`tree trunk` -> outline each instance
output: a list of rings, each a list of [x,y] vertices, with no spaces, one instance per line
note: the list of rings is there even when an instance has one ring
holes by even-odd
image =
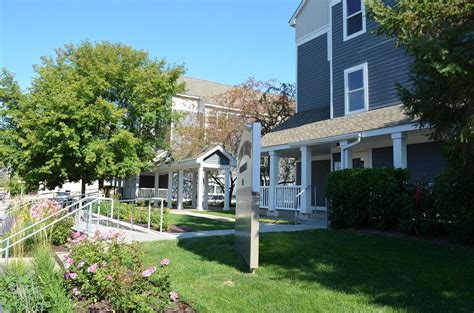
[[[82,177],[81,182],[81,198],[84,198],[85,197],[86,189],[86,183],[84,179]]]

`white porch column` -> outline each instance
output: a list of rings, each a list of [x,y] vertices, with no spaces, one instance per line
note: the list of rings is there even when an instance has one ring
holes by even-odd
[[[157,170],[155,170],[154,175],[154,197],[157,198],[159,197],[159,178],[160,176]],[[158,205],[158,200],[155,200],[154,202],[154,206],[157,207]]]
[[[399,133],[394,133],[391,135],[393,147],[393,166],[396,168],[407,168],[407,161],[406,138],[406,134],[401,132],[397,132]]]
[[[168,208],[172,209],[173,191],[173,173],[171,170],[168,174],[168,185],[167,196]]]
[[[209,176],[207,171],[206,170],[204,177],[204,187],[203,204],[203,208],[207,210],[209,208],[208,206],[208,202],[209,184]]]
[[[135,181],[134,198],[139,198],[139,189],[140,183],[139,185],[140,181],[140,174],[136,175]]]
[[[268,206],[269,210],[275,210],[276,208],[276,186],[278,185],[279,175],[279,157],[278,152],[274,151],[269,151],[269,167],[270,165],[269,174],[269,183]]]
[[[225,176],[224,180],[225,178],[224,187],[225,185],[224,192],[224,205],[223,210],[226,211],[230,210],[230,194],[231,176],[230,169],[225,169],[224,171]]]
[[[311,150],[306,146],[300,147],[301,157],[301,184],[302,192],[304,188],[306,188],[312,184],[311,178],[312,168],[312,161]],[[311,213],[311,188],[307,188],[301,195],[301,202],[300,209],[302,213]]]
[[[183,170],[180,169],[178,172],[178,191],[177,208],[178,210],[182,210],[183,208],[183,191],[184,179]]]
[[[342,141],[340,141],[341,155],[341,169],[351,169],[353,164],[352,159],[352,152],[350,148],[344,148],[348,145],[348,141],[346,140]]]
[[[196,190],[197,201],[196,205],[196,209],[200,211],[201,210],[203,210],[203,180],[204,172],[202,167],[201,165],[198,169],[197,176],[197,186],[195,184],[194,187],[197,187]]]
[[[191,194],[192,202],[192,208],[196,208],[197,203],[196,194],[197,196],[196,183],[196,172],[192,172],[192,177],[191,186],[192,190]]]

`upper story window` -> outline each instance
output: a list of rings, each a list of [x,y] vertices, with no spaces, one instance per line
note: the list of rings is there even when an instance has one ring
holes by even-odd
[[[368,110],[368,72],[367,63],[366,63],[344,70],[345,106],[345,115],[361,112]]]
[[[343,10],[344,18],[343,16],[344,32],[344,41],[348,40],[361,34],[365,33],[366,29],[365,12],[364,7],[363,0],[343,0]]]

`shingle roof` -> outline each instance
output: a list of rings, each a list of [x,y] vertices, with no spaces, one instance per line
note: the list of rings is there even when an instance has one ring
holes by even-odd
[[[186,90],[183,94],[190,96],[198,97],[204,100],[212,102],[213,98],[223,94],[235,87],[233,86],[209,81],[185,76],[181,76],[178,81],[180,82],[184,82],[186,86]]]
[[[287,120],[280,125],[271,130],[274,132],[292,128],[301,126],[307,124],[312,123],[330,118],[330,111],[329,107],[324,107],[326,108],[322,108],[311,110],[309,110],[297,113],[292,116]]]
[[[266,147],[311,140],[315,140],[376,129],[411,123],[414,121],[403,113],[401,105],[395,105],[362,113],[318,121],[280,130],[273,131],[263,136],[261,140],[262,147]],[[286,123],[291,124],[292,118],[299,119],[298,115],[311,114],[302,112],[289,119]]]

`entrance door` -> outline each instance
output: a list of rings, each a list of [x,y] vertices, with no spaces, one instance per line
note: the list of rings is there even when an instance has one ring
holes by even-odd
[[[369,155],[368,151],[365,151],[361,152],[357,152],[353,153],[352,158],[352,167],[355,168],[368,168],[370,164]]]
[[[312,198],[311,205],[319,207],[326,207],[326,199],[325,194],[326,180],[331,171],[331,160],[317,160],[312,162],[312,184],[316,189],[316,202],[314,196],[314,191],[312,194]]]

